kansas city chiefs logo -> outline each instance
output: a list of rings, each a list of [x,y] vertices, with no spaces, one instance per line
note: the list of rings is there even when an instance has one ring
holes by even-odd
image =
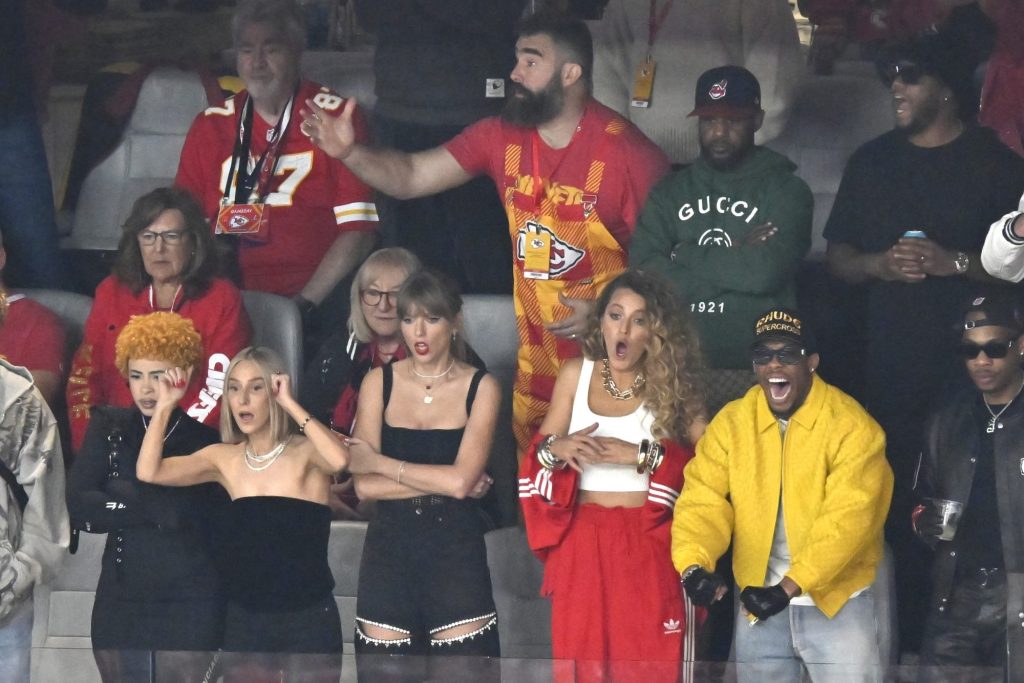
[[[560,239],[548,227],[541,226],[537,229],[550,235],[550,244],[549,275],[553,278],[568,272],[585,256],[586,252]],[[525,262],[525,248],[526,240],[536,233],[528,232],[525,227],[518,230],[516,242],[516,257],[521,262]]]
[[[727,79],[724,79],[714,84],[713,84],[708,93],[711,99],[716,100],[725,97],[727,90]]]

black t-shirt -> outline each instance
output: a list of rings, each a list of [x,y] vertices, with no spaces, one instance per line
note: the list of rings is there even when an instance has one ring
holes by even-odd
[[[995,471],[994,436],[986,431],[992,416],[979,395],[973,411],[979,435],[979,450],[976,454],[975,470],[970,493],[957,529],[957,534],[960,550],[960,564],[962,568],[970,569],[979,567],[990,568],[1003,566],[1002,542],[996,490]],[[1021,409],[1015,400],[1000,417],[1005,417]],[[993,404],[991,412],[998,413],[1005,406]]]
[[[990,224],[1016,206],[1024,185],[1024,160],[1005,147],[990,129],[971,127],[949,144],[934,148],[916,147],[899,131],[891,131],[863,145],[849,160],[824,235],[829,242],[847,244],[865,253],[885,251],[908,230],[921,230],[943,247],[956,251],[979,252]],[[867,286],[867,378],[869,403],[896,406],[936,394],[959,368],[954,348],[961,335],[955,326],[961,307],[978,286],[963,276],[931,277],[917,284],[872,280]]]

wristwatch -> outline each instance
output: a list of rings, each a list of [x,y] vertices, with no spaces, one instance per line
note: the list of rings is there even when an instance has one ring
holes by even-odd
[[[964,252],[957,252],[957,253],[954,259],[954,265],[957,274],[965,274],[968,270],[970,264],[970,260],[968,254]]]

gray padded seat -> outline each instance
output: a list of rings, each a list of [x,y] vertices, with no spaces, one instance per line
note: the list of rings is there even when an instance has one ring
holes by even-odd
[[[290,375],[293,394],[298,395],[303,360],[302,349],[303,344],[301,318],[298,309],[290,299],[270,293],[248,290],[243,290],[242,295],[244,304],[250,318],[253,330],[252,346],[266,346],[277,351],[285,362],[285,370]]]
[[[331,523],[331,531],[328,549],[328,559],[335,582],[333,593],[341,616],[343,651],[347,654],[354,653],[354,641],[357,591],[361,558],[368,523],[351,521],[336,521]]]
[[[82,533],[76,555],[67,554],[61,569],[50,585],[36,588],[34,592],[34,617],[32,641],[31,681],[39,683],[99,683],[100,677],[93,658],[90,638],[92,609],[106,535]]]
[[[44,306],[57,315],[64,327],[66,337],[65,352],[65,362],[69,365],[70,359],[81,343],[84,325],[92,306],[93,301],[91,297],[75,293],[58,290],[36,289],[19,290],[24,293],[26,297]]]
[[[144,82],[133,113],[120,143],[112,153],[90,172],[84,182],[69,236],[60,242],[63,249],[115,250],[121,233],[121,226],[137,198],[155,188],[173,184],[185,136],[195,116],[208,106],[206,94],[199,78],[194,72],[162,67],[153,71]]]
[[[549,600],[540,596],[544,565],[529,550],[524,529],[517,527],[493,530],[485,535],[493,592],[497,610],[500,645],[502,658],[551,658],[551,612]]]
[[[512,390],[515,377],[518,337],[512,296],[499,295],[465,295],[463,307],[463,317],[466,340],[484,361],[488,369],[502,384],[502,405],[495,433],[488,469],[495,482],[494,490],[498,498],[500,517],[496,522],[500,526],[515,525],[518,518],[518,495],[516,450],[512,427]]]
[[[785,155],[798,165],[797,175],[807,182],[814,195],[813,239],[809,259],[821,260],[824,256],[826,243],[821,235],[830,212],[848,159],[859,146],[893,127],[893,113],[890,94],[877,78],[843,75],[808,77],[801,86],[786,126],[781,135],[766,145]]]

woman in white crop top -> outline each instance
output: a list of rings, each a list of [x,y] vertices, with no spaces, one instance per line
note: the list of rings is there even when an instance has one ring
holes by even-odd
[[[558,374],[548,414],[520,465],[519,493],[531,547],[545,563],[543,593],[552,599],[553,657],[577,660],[577,680],[598,680],[610,673],[615,680],[675,681],[681,659],[693,659],[694,628],[703,617],[684,597],[670,557],[670,527],[673,507],[683,483],[682,468],[693,455],[692,445],[706,426],[701,358],[696,332],[678,299],[660,277],[628,270],[608,284],[597,301],[582,346],[584,358],[566,362]]]

